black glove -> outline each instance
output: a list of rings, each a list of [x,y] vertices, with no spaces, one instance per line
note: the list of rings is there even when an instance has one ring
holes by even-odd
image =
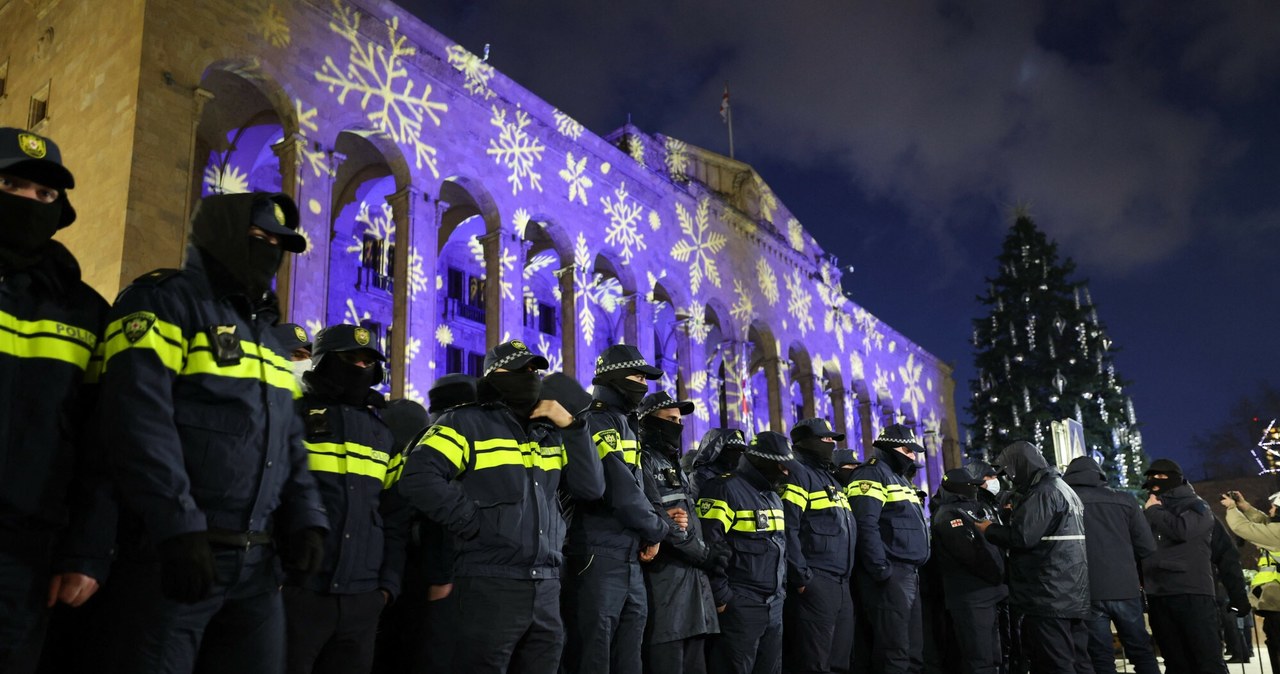
[[[307,575],[319,572],[324,556],[324,530],[312,527],[295,531],[289,535],[284,556],[285,565],[289,570]]]
[[[719,543],[709,548],[707,559],[700,566],[700,568],[710,574],[724,574],[733,555],[732,549],[727,545],[723,543]]]
[[[161,563],[162,594],[168,599],[183,603],[195,603],[208,597],[212,588],[215,574],[212,550],[203,532],[191,532],[163,540],[158,547]]]

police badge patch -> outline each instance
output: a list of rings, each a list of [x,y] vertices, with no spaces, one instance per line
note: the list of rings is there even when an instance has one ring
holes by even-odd
[[[370,333],[368,329],[361,327],[357,327],[354,332],[354,341],[361,346],[368,346],[370,339]]]
[[[712,507],[712,503],[706,500],[702,500],[697,503],[696,507],[699,517],[705,517],[709,513]]]
[[[306,333],[304,329],[300,326],[295,326],[295,336],[300,343],[304,343],[308,341]]]
[[[872,488],[872,483],[868,481],[864,481],[859,483],[859,488],[862,494],[867,494]]]
[[[511,345],[516,349],[520,351],[528,351],[527,347],[522,341],[518,340],[512,340]]]
[[[148,333],[158,317],[153,313],[144,311],[140,311],[126,316],[121,322],[121,329],[124,336],[129,343],[135,343]]]
[[[35,159],[43,159],[47,153],[47,147],[44,139],[33,134],[27,133],[20,133],[18,136],[18,142],[22,151],[29,156]]]
[[[599,435],[599,442],[603,442],[608,447],[610,451],[617,451],[620,443],[620,436],[616,430],[604,430]]]

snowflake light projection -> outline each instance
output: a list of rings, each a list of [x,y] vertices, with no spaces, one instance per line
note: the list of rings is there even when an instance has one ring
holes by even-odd
[[[823,323],[825,332],[836,337],[839,348],[843,351],[845,347],[845,337],[851,334],[853,329],[853,319],[847,307],[848,303],[839,280],[835,276],[835,271],[829,262],[824,261],[820,269],[821,281],[817,287],[819,299],[823,306],[824,316]]]
[[[652,231],[658,231],[661,226],[661,218],[659,214],[656,210],[651,210],[648,217],[648,223]]]
[[[526,130],[532,123],[527,111],[520,109],[515,110],[514,121],[508,122],[506,110],[493,105],[490,124],[500,130],[496,139],[490,139],[486,154],[493,156],[496,163],[510,170],[507,180],[512,186],[512,194],[516,196],[523,187],[526,180],[531,188],[541,192],[541,174],[534,169],[536,162],[541,160],[546,145]]]
[[[641,167],[645,167],[645,158],[644,156],[645,150],[643,142],[637,135],[627,135],[625,142],[625,149],[628,155],[638,163]]]
[[[735,303],[730,307],[730,315],[737,320],[744,326],[750,324],[754,316],[754,307],[753,302],[749,288],[740,279],[734,279],[734,289],[736,297]]]
[[[804,230],[800,222],[794,218],[790,218],[787,223],[787,238],[790,245],[793,249],[799,252],[804,252],[805,248]]]
[[[707,370],[697,370],[691,374],[687,387],[690,393],[696,398],[701,397],[706,390],[709,382],[709,376]],[[695,407],[694,416],[705,423],[710,420],[710,405],[706,404],[700,404]],[[718,396],[711,396],[714,398]]]
[[[865,367],[861,356],[855,351],[849,352],[850,370],[850,377],[851,382],[857,382],[865,379]]]
[[[276,47],[288,47],[291,41],[291,31],[286,19],[273,2],[267,6],[260,18],[260,24],[261,36]]]
[[[508,300],[514,301],[513,282],[510,277],[514,276],[515,264],[515,255],[509,247],[504,244],[499,259],[499,276],[500,292],[502,297]]]
[[[721,280],[714,256],[726,246],[728,240],[722,233],[710,231],[709,198],[703,197],[699,203],[695,214],[691,215],[681,202],[676,204],[676,214],[684,237],[673,246],[670,252],[671,257],[680,263],[689,263],[690,287],[691,293],[698,293],[704,278],[716,287],[721,287]]]
[[[927,452],[931,457],[937,454],[941,439],[941,421],[934,409],[930,409],[928,414],[924,420],[924,427],[926,436],[932,435],[938,442],[931,443],[933,446],[926,445]]]
[[[204,173],[203,181],[210,194],[241,194],[249,191],[249,178],[240,167],[233,164],[228,164],[223,166],[211,165],[207,166]]]
[[[893,396],[889,386],[889,373],[883,369],[878,362],[875,366],[875,376],[872,382],[872,388],[880,398],[892,400]]]
[[[873,347],[878,350],[883,349],[884,335],[879,329],[879,319],[861,307],[854,306],[854,319],[863,336],[862,342],[864,349],[864,353],[869,354]]]
[[[685,143],[674,138],[666,137],[665,142],[665,162],[668,173],[673,181],[682,182],[688,179],[686,174],[688,166],[688,148]]]
[[[448,346],[454,343],[454,335],[450,325],[441,323],[436,329],[434,335],[438,344],[442,346]]]
[[[449,110],[446,103],[431,100],[432,86],[424,82],[420,94],[414,94],[415,84],[409,77],[403,60],[416,54],[416,48],[409,44],[406,37],[398,33],[398,16],[386,21],[388,42],[386,46],[360,40],[359,29],[361,15],[339,0],[335,0],[329,28],[350,44],[347,66],[339,66],[331,56],[326,56],[322,69],[315,73],[316,80],[328,85],[328,91],[337,94],[338,104],[345,104],[348,95],[354,93],[359,96],[361,109],[368,110],[367,118],[375,130],[389,137],[398,144],[408,147],[418,169],[426,168],[438,179],[437,150],[422,139],[423,126],[428,118],[438,127],[441,123],[440,114]]]
[[[309,334],[314,340],[315,335],[324,327],[320,320],[313,319],[308,319],[303,322]]]
[[[473,53],[456,44],[449,46],[446,50],[446,56],[449,64],[464,76],[464,89],[469,93],[487,101],[496,96],[495,92],[490,88],[489,83],[495,73],[494,68]]]
[[[572,140],[578,140],[585,130],[583,126],[568,115],[557,109],[553,111],[553,116],[557,131],[562,135]]]
[[[365,227],[361,233],[352,235],[353,243],[346,247],[345,251],[359,256],[363,250],[363,236],[370,236],[380,241],[391,242],[394,236],[394,226],[393,213],[391,205],[384,201],[379,205],[379,211],[375,213],[371,212],[370,204],[362,200],[355,221]],[[389,269],[381,270],[384,274],[389,273]]]
[[[711,331],[711,325],[706,322],[705,313],[705,305],[695,301],[690,303],[688,310],[688,318],[685,323],[685,329],[692,342],[699,345],[704,344]]]
[[[511,222],[517,236],[521,239],[525,238],[527,226],[531,221],[530,215],[526,209],[522,208],[517,208],[513,213]]]
[[[621,183],[614,193],[618,201],[614,202],[608,195],[600,199],[604,213],[610,221],[606,228],[606,243],[621,248],[620,255],[624,264],[630,264],[634,253],[645,249],[644,235],[639,231],[638,225],[643,206],[633,198],[629,203],[625,183]],[[634,245],[635,251],[631,250]]]
[[[345,324],[359,325],[365,321],[371,320],[372,316],[368,311],[360,311],[356,306],[353,298],[349,297],[346,301],[343,322]]]
[[[776,275],[772,267],[763,256],[757,259],[756,266],[756,272],[762,294],[770,306],[775,306],[780,298],[779,288]]]
[[[406,362],[412,362],[417,357],[421,350],[421,338],[411,337],[406,341]]]
[[[815,323],[811,311],[812,295],[807,288],[798,269],[794,269],[790,275],[784,277],[788,291],[787,312],[796,320],[796,324],[803,336],[813,329]]]
[[[542,354],[547,360],[549,364],[547,372],[558,372],[563,371],[563,362],[561,348],[557,347],[553,349],[549,341],[545,335],[540,334],[537,346],[537,352]]]
[[[584,154],[576,163],[572,152],[567,152],[566,157],[566,168],[559,170],[559,175],[568,185],[568,199],[571,203],[576,200],[581,202],[583,206],[587,206],[587,190],[593,186],[593,181],[586,173],[587,156]]]
[[[526,281],[530,279],[538,272],[549,267],[558,261],[557,255],[551,251],[542,251],[531,257],[527,261],[523,273],[523,277]]]
[[[428,287],[429,277],[425,270],[424,260],[415,246],[409,250],[408,265],[408,285],[410,297],[416,299],[420,293],[426,291]]]
[[[298,146],[302,163],[311,170],[313,177],[317,178],[330,175],[331,171],[326,153],[322,150],[316,149],[312,143],[302,142]],[[318,109],[314,107],[307,108],[300,99],[295,99],[295,115],[302,135],[305,140],[307,132],[318,133],[319,129],[316,119],[318,115]]]
[[[912,406],[912,419],[919,419],[919,406],[925,402],[924,393],[920,385],[922,370],[922,363],[917,362],[914,353],[908,355],[906,363],[897,369],[904,387],[903,393],[900,403]]]
[[[617,311],[622,295],[622,286],[615,277],[604,277],[601,273],[590,274],[591,264],[591,253],[584,235],[580,232],[575,243],[574,254],[574,280],[579,304],[577,314],[582,331],[581,335],[586,345],[590,346],[594,338],[596,323],[596,316],[592,306],[599,307],[605,314],[611,314]]]

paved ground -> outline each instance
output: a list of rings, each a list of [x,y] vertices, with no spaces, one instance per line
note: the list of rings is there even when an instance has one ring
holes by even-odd
[[[1265,647],[1261,647],[1255,651],[1255,655],[1251,658],[1251,662],[1247,664],[1239,663],[1231,663],[1227,664],[1228,674],[1280,674],[1280,672],[1272,672]],[[1134,670],[1131,664],[1123,660],[1117,660],[1116,665],[1117,672],[1133,674]],[[1164,667],[1162,662],[1162,672]]]

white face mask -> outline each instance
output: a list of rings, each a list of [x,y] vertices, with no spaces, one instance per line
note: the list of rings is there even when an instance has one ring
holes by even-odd
[[[1001,490],[1001,484],[999,478],[994,478],[985,481],[984,488],[993,495],[998,495]]]
[[[312,358],[305,359],[291,362],[292,371],[296,379],[301,383],[302,375],[307,372],[312,370],[313,364]]]

